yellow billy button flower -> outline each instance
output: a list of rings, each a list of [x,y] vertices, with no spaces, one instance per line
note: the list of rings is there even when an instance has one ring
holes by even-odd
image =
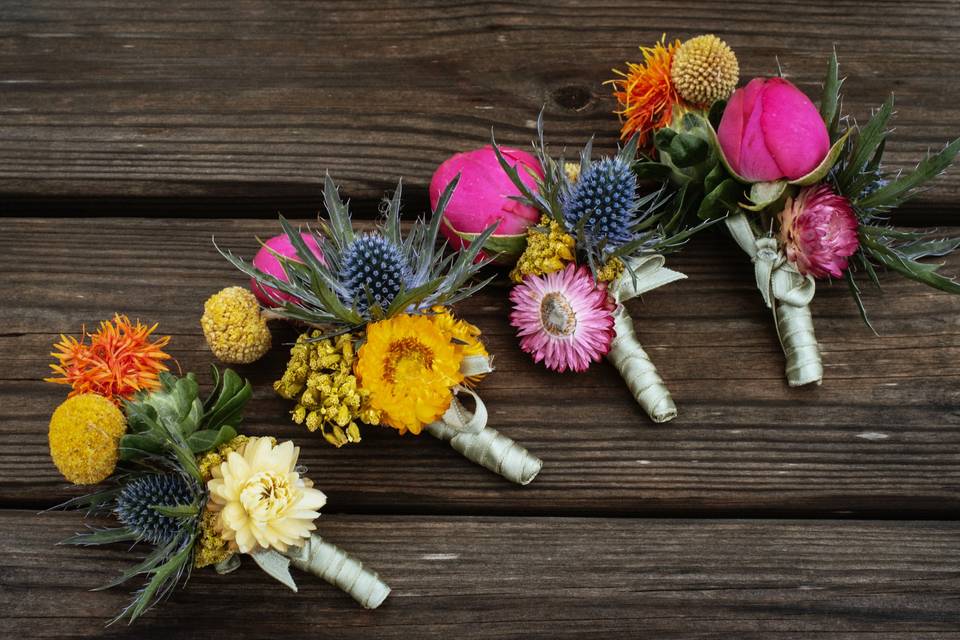
[[[256,361],[268,351],[271,345],[271,335],[254,294],[241,287],[236,286],[226,288],[210,297],[204,304],[204,312],[201,318],[201,325],[208,345],[216,357],[226,363],[244,364]]]
[[[695,105],[708,107],[717,101],[729,98],[736,87],[739,77],[739,65],[735,54],[727,44],[715,35],[709,34],[695,37],[686,41],[677,48],[671,67],[671,77],[678,93],[686,100]]]
[[[314,523],[326,501],[325,495],[313,487],[313,482],[295,471],[299,450],[290,440],[275,446],[269,438],[251,437],[241,450],[229,453],[225,462],[213,470],[213,477],[208,483],[209,496],[208,509],[221,513],[219,524],[224,539],[230,541],[241,553],[270,548],[285,553],[289,546],[300,546],[316,527]]]
[[[54,411],[49,426],[49,444],[51,456],[56,466],[66,479],[75,484],[96,484],[110,476],[116,467],[120,440],[126,430],[126,422],[122,413],[109,399],[96,394],[88,393],[69,398]]]
[[[418,435],[424,426],[438,419],[449,407],[452,397],[451,388],[464,380],[460,368],[463,354],[429,317],[401,314],[379,322],[368,324],[366,342],[360,347],[355,372],[362,389],[369,391],[371,407],[380,412],[382,423],[397,429],[403,434],[408,430]]]
[[[547,216],[542,216],[540,227],[530,227],[527,231],[527,246],[510,275],[511,279],[518,284],[523,281],[524,276],[533,275],[543,275],[561,270],[569,263],[574,261],[575,239],[570,234],[566,233],[557,221]]]

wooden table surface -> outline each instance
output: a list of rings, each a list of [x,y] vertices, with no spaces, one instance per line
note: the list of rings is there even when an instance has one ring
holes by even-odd
[[[37,513],[79,492],[62,480],[47,455],[46,426],[65,389],[44,383],[52,341],[119,311],[159,323],[182,370],[205,372],[211,359],[197,324],[204,299],[219,288],[245,282],[212,248],[210,236],[247,255],[276,230],[275,213],[309,217],[319,209],[322,173],[329,168],[363,217],[375,214],[377,199],[403,175],[409,214],[423,212],[430,173],[448,154],[485,143],[492,125],[503,142],[526,145],[537,110],[545,104],[549,140],[573,148],[594,133],[601,152],[615,148],[617,124],[605,79],[644,42],[714,31],[740,55],[743,78],[782,71],[812,95],[834,45],[847,76],[845,110],[862,120],[894,90],[899,110],[889,159],[904,168],[960,132],[958,65],[960,1],[920,2],[602,2],[263,2],[165,2],[34,0],[0,4],[0,213],[0,267],[0,633],[3,637],[452,638],[946,638],[960,635],[960,300],[890,275],[864,297],[880,337],[865,329],[844,284],[820,287],[813,307],[827,375],[821,388],[788,390],[773,324],[754,286],[751,266],[722,236],[698,238],[670,264],[690,277],[630,304],[642,340],[674,394],[681,416],[666,425],[651,425],[605,362],[578,376],[548,373],[520,352],[507,321],[507,284],[498,282],[458,309],[486,335],[499,368],[481,387],[493,425],[543,458],[546,466],[531,486],[519,488],[472,464],[441,443],[368,427],[361,445],[337,450],[287,420],[288,406],[269,389],[286,361],[283,347],[241,372],[256,385],[247,420],[250,432],[296,438],[311,475],[330,497],[319,531],[377,569],[395,590],[382,608],[368,613],[326,583],[303,575],[296,595],[249,565],[226,577],[198,571],[185,589],[133,627],[102,625],[130,596],[125,589],[89,592],[125,565],[123,550],[54,546],[83,525],[79,513]],[[960,170],[954,170],[899,215],[906,225],[960,225]],[[274,343],[288,342],[293,331],[277,328]],[[960,274],[960,256],[945,267]]]

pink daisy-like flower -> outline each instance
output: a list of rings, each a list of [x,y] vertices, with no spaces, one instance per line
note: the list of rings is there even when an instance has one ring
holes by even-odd
[[[858,230],[859,223],[849,201],[844,197],[837,194],[826,184],[820,184],[800,190],[796,198],[788,198],[783,211],[779,214],[780,222],[779,240],[785,248],[787,258],[794,263],[802,274],[816,278],[841,277],[848,266],[848,257],[854,254],[859,247]]]
[[[596,283],[587,267],[570,264],[563,270],[540,276],[526,276],[522,284],[515,286],[510,295],[514,308],[510,316],[510,323],[518,329],[521,349],[532,355],[536,363],[543,361],[547,368],[561,372],[566,370],[583,371],[608,352],[615,333],[613,314],[616,304],[608,297],[606,283]]]

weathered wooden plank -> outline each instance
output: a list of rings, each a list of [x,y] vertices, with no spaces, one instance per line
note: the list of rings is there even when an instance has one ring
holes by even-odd
[[[508,323],[507,285],[497,284],[461,307],[461,314],[482,327],[499,369],[481,385],[494,425],[545,459],[542,475],[522,490],[469,463],[433,438],[400,437],[388,429],[365,429],[363,444],[338,450],[287,421],[288,404],[273,395],[269,384],[281,373],[286,356],[281,346],[262,362],[241,369],[257,386],[247,422],[249,431],[295,438],[303,447],[303,458],[341,510],[358,512],[525,513],[857,513],[912,514],[955,513],[960,503],[960,314],[960,300],[893,277],[883,277],[885,296],[867,295],[880,338],[862,326],[844,286],[822,287],[814,306],[827,369],[826,383],[818,389],[789,390],[782,379],[782,360],[770,317],[753,285],[749,263],[726,239],[700,239],[672,263],[691,277],[632,304],[640,335],[675,395],[682,414],[676,421],[656,427],[647,421],[609,365],[599,364],[582,376],[553,374],[533,364],[518,348]],[[204,298],[220,287],[244,282],[210,246],[210,235],[241,252],[255,250],[254,235],[271,235],[275,221],[123,220],[32,219],[7,221],[0,236],[0,287],[7,302],[0,309],[0,504],[49,505],[72,495],[49,461],[46,446],[46,421],[66,390],[39,381],[47,372],[49,346],[60,332],[74,332],[118,311],[155,321],[174,338],[170,349],[184,369],[205,373],[211,359],[197,325]],[[276,343],[290,342],[295,333],[278,327]],[[960,259],[950,258],[948,268],[960,271]]]
[[[297,575],[300,592],[294,595],[247,562],[234,575],[218,576],[208,569],[194,574],[187,588],[133,627],[110,627],[108,636],[139,638],[271,637],[390,638],[567,638],[652,637],[663,638],[756,638],[805,637],[948,638],[960,632],[960,524],[954,522],[665,520],[547,518],[435,518],[331,515],[320,518],[320,532],[375,568],[394,590],[378,611],[364,611],[329,585],[307,575]],[[4,509],[0,514],[0,632],[9,637],[86,637],[103,634],[103,623],[127,602],[129,591],[89,592],[129,565],[129,555],[120,549],[54,546],[81,526],[78,513],[35,514]]]
[[[847,81],[845,107],[861,121],[893,90],[898,99],[897,133],[888,157],[894,167],[911,167],[922,154],[956,136],[960,127],[955,51],[960,40],[960,12],[952,0],[922,3],[833,1],[717,3],[700,1],[677,6],[651,0],[512,2],[363,3],[355,0],[323,3],[246,1],[224,3],[40,0],[0,6],[0,145],[0,192],[8,196],[212,197],[237,198],[247,210],[270,212],[277,204],[316,205],[324,169],[336,174],[353,197],[376,198],[402,174],[421,196],[434,167],[450,153],[487,142],[491,125],[504,142],[527,145],[536,112],[546,105],[549,137],[558,146],[576,147],[595,132],[599,150],[613,149],[617,126],[607,81],[613,67],[638,57],[637,45],[654,41],[664,32],[674,38],[715,30],[739,52],[744,78],[781,70],[812,95],[817,95],[826,55],[836,46]],[[955,171],[918,202],[955,213],[960,199],[960,176]]]

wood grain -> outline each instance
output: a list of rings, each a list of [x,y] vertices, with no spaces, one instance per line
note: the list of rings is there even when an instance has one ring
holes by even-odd
[[[818,389],[789,390],[782,379],[782,359],[770,316],[754,287],[750,264],[727,239],[701,238],[670,263],[690,276],[631,305],[641,338],[674,394],[682,414],[673,422],[656,427],[644,417],[611,367],[602,362],[581,376],[551,374],[521,354],[508,321],[507,285],[497,283],[458,310],[483,330],[499,370],[479,387],[491,411],[491,424],[545,459],[544,471],[532,485],[519,489],[465,460],[438,441],[367,427],[362,444],[337,450],[287,420],[288,405],[269,389],[285,364],[284,347],[296,334],[277,325],[275,350],[261,362],[240,369],[257,387],[245,428],[253,433],[295,438],[303,447],[303,459],[330,496],[333,510],[355,513],[598,514],[638,515],[742,514],[854,514],[953,517],[960,505],[960,300],[891,275],[883,276],[883,296],[870,292],[866,298],[881,338],[865,329],[844,286],[822,286],[813,305],[828,375]],[[7,221],[0,237],[0,287],[9,303],[0,306],[0,504],[36,507],[57,503],[77,490],[67,487],[48,459],[46,422],[66,390],[39,380],[48,373],[49,347],[60,332],[73,333],[119,311],[158,323],[173,339],[170,349],[183,369],[205,374],[211,359],[197,325],[204,299],[221,287],[245,282],[212,248],[209,237],[248,256],[256,247],[254,236],[268,237],[277,231],[273,221],[24,219]],[[960,258],[949,258],[946,270],[960,271]]]
[[[117,625],[106,630],[106,637],[207,638],[227,633],[233,638],[259,638],[276,633],[295,637],[342,638],[599,638],[622,637],[691,638],[898,638],[922,639],[956,637],[960,629],[960,524],[943,522],[643,520],[588,518],[442,518],[321,516],[319,531],[376,569],[394,590],[384,605],[374,612],[362,610],[343,594],[308,574],[295,576],[301,591],[294,595],[247,561],[236,573],[220,577],[209,570],[196,572],[186,589],[132,627]],[[4,509],[0,513],[0,633],[32,638],[77,638],[104,635],[103,625],[130,597],[126,588],[89,592],[132,563],[124,548],[79,548],[54,545],[81,527],[79,513],[35,514]]]
[[[960,41],[960,11],[955,0],[924,2],[687,2],[681,7],[651,0],[498,2],[278,2],[259,0],[231,2],[34,0],[0,5],[0,187],[5,211],[49,212],[51,197],[81,198],[88,214],[108,205],[115,214],[129,214],[130,198],[150,198],[151,214],[203,210],[202,199],[214,198],[220,211],[272,213],[277,209],[316,209],[324,170],[331,170],[354,198],[376,199],[402,175],[422,201],[431,172],[449,154],[486,143],[493,126],[502,142],[527,145],[536,112],[545,105],[549,139],[558,147],[578,147],[593,133],[602,152],[613,149],[618,127],[607,81],[613,67],[638,58],[637,45],[653,43],[663,33],[680,38],[711,30],[726,39],[739,54],[743,78],[782,72],[811,95],[817,96],[827,54],[836,46],[846,76],[846,111],[862,122],[891,90],[898,96],[897,130],[887,156],[892,167],[905,168],[960,133],[955,52]],[[960,197],[960,174],[954,171],[912,206],[955,215]]]

